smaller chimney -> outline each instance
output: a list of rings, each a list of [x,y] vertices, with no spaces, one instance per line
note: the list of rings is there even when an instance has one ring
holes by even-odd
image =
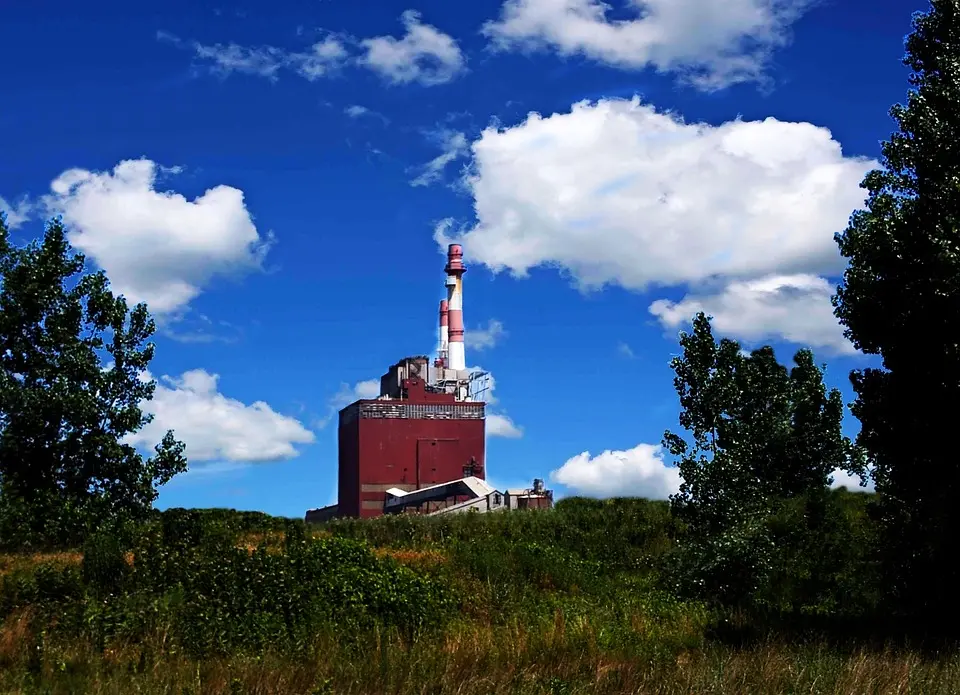
[[[440,329],[438,359],[441,367],[445,367],[447,363],[447,358],[449,338],[448,321],[448,301],[445,299],[440,301],[439,312],[439,327]]]

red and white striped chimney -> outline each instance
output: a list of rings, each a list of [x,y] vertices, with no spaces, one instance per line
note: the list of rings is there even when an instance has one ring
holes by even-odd
[[[462,247],[458,244],[450,244],[448,248],[448,257],[445,269],[446,275],[446,285],[448,293],[448,347],[447,368],[454,370],[466,370],[464,344],[463,302],[462,285],[462,274],[467,271],[462,262]]]
[[[440,301],[439,314],[439,343],[438,358],[442,366],[446,367],[448,356],[448,344],[449,340],[448,321],[448,300],[444,299]]]

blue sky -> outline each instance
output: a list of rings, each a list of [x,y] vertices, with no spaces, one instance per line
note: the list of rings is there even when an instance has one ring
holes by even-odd
[[[668,362],[677,349],[676,334],[699,307],[715,315],[717,331],[752,346],[771,342],[785,361],[799,345],[811,345],[849,401],[848,369],[868,363],[846,345],[830,312],[828,297],[844,268],[832,239],[864,197],[858,185],[894,126],[886,111],[904,96],[903,38],[920,3],[899,1],[650,0],[642,17],[634,4],[612,0],[605,14],[596,0],[479,0],[475,2],[355,3],[327,0],[228,3],[178,0],[150,6],[108,0],[92,6],[53,0],[42,3],[4,3],[0,16],[7,57],[0,69],[5,95],[0,112],[0,204],[23,241],[41,233],[45,216],[62,213],[76,245],[130,298],[147,300],[161,322],[152,374],[160,379],[155,422],[138,441],[147,446],[170,426],[186,441],[192,470],[163,488],[158,506],[227,506],[293,516],[335,500],[336,446],[335,408],[360,394],[398,357],[433,350],[445,242],[462,241],[466,253],[465,302],[467,362],[492,372],[495,384],[487,470],[494,483],[513,486],[544,476],[559,493],[665,495],[677,480],[655,449],[665,428],[675,428],[677,409]]]

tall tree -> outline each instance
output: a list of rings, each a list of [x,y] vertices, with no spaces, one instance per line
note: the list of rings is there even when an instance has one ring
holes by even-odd
[[[680,425],[692,435],[692,446],[676,433],[665,432],[663,445],[677,458],[683,481],[679,494],[674,497],[674,507],[690,518],[704,522],[704,531],[722,528],[769,499],[794,497],[826,487],[834,470],[856,468],[850,442],[842,433],[843,404],[839,390],[825,388],[822,369],[815,364],[811,351],[804,349],[796,353],[791,371],[779,363],[772,348],[766,345],[745,356],[738,342],[729,339],[715,340],[709,318],[701,312],[693,320],[693,332],[680,334],[682,354],[671,361],[681,405]]]
[[[702,547],[692,555],[709,566],[699,572],[704,591],[720,594],[737,602],[755,589],[771,550],[764,523],[782,501],[809,495],[822,497],[834,469],[857,469],[850,441],[841,433],[843,406],[839,391],[825,389],[822,372],[809,350],[797,351],[791,371],[778,363],[772,347],[762,347],[745,356],[737,342],[728,339],[714,340],[709,318],[700,312],[693,320],[693,332],[680,334],[682,354],[671,361],[681,405],[680,424],[692,436],[689,444],[681,435],[667,431],[664,436],[664,445],[676,458],[683,480],[679,493],[671,499],[675,512],[690,525],[691,535]]]
[[[60,220],[51,221],[41,242],[18,248],[11,244],[4,217],[0,213],[0,508],[0,534],[47,541],[73,540],[49,536],[82,531],[88,523],[139,517],[149,510],[157,495],[157,486],[187,468],[182,446],[169,431],[148,460],[123,440],[151,421],[140,406],[154,394],[155,382],[142,378],[154,353],[154,344],[147,342],[156,328],[144,303],[129,311],[125,299],[113,295],[103,272],[84,274],[85,257],[72,251]]]
[[[847,229],[836,238],[849,264],[834,300],[836,313],[852,343],[866,353],[881,356],[883,368],[853,371],[850,376],[857,397],[852,410],[863,426],[858,439],[873,466],[888,548],[886,582],[902,611],[942,615],[960,610],[956,589],[960,575],[954,558],[960,523],[960,473],[955,446],[949,438],[960,404],[960,343],[955,336],[960,328],[960,0],[932,0],[929,12],[914,15],[903,63],[911,69],[906,104],[897,104],[889,111],[900,128],[882,146],[881,169],[870,172],[861,184],[868,192],[865,209],[854,212]]]

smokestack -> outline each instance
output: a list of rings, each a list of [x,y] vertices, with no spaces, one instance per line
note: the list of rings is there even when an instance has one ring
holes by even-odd
[[[445,268],[446,276],[446,285],[448,292],[448,351],[447,368],[454,370],[466,370],[464,344],[464,334],[462,294],[462,275],[466,270],[462,261],[462,247],[458,244],[450,244],[448,248],[448,260]]]
[[[442,366],[446,367],[448,356],[448,344],[449,340],[448,321],[448,300],[445,299],[440,301],[439,314],[439,329],[440,327],[438,358]]]

